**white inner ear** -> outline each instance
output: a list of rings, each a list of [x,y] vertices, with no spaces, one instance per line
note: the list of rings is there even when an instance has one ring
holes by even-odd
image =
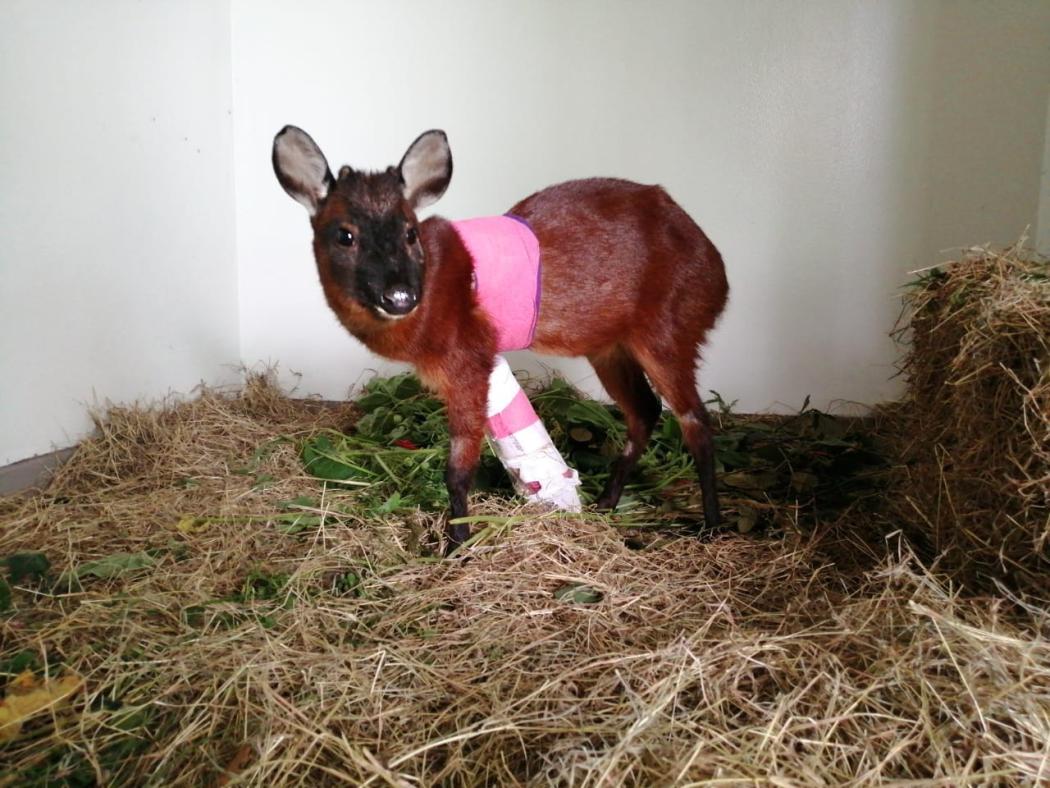
[[[443,178],[448,169],[448,147],[443,135],[435,133],[424,136],[408,151],[401,165],[401,171],[405,184],[405,195],[407,200],[414,204],[416,211],[435,202],[442,195],[424,192],[418,193],[428,184]]]
[[[315,213],[318,206],[327,194],[326,175],[328,168],[326,160],[312,141],[295,132],[288,132],[280,139],[277,152],[278,163],[283,175],[299,188],[290,192],[291,197],[305,206],[311,215]]]

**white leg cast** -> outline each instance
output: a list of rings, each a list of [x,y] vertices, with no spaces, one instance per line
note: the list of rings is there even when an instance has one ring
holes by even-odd
[[[489,383],[486,432],[494,452],[510,475],[517,491],[531,502],[546,503],[557,509],[580,512],[581,504],[577,490],[579,479],[577,472],[568,466],[552,442],[549,435],[514,376],[509,364],[502,356],[498,356]]]

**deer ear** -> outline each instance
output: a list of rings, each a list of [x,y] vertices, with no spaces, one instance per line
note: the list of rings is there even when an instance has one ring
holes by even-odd
[[[306,207],[311,216],[315,214],[320,204],[327,195],[333,181],[333,177],[323,154],[312,138],[305,131],[290,125],[284,127],[274,138],[272,160],[275,173],[280,184],[291,197]]]
[[[404,187],[404,196],[415,211],[432,204],[440,198],[448,187],[452,174],[452,158],[446,135],[442,130],[431,130],[422,134],[410,145],[398,167]]]

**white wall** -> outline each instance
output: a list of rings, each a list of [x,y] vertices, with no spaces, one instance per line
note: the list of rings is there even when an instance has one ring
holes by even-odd
[[[519,198],[552,182],[599,173],[662,183],[700,223],[724,253],[732,288],[730,307],[711,343],[701,381],[750,409],[799,405],[808,393],[820,407],[834,400],[880,401],[897,394],[889,332],[898,313],[898,289],[910,270],[930,264],[939,249],[982,241],[1011,242],[1036,218],[1047,80],[1050,69],[1050,3],[858,2],[612,2],[605,0],[494,3],[481,0],[454,3],[233,0],[233,53],[242,346],[245,357],[275,359],[303,374],[302,389],[340,398],[366,367],[385,368],[339,328],[325,306],[313,271],[306,214],[279,189],[267,164],[272,136],[286,122],[303,126],[318,140],[333,164],[380,167],[396,162],[416,133],[435,126],[448,130],[456,165],[452,186],[435,210],[454,218],[502,212]],[[596,386],[583,362],[558,362],[571,378]]]
[[[1038,224],[1035,235],[1038,251],[1042,254],[1050,257],[1050,97],[1048,97],[1046,113],[1046,119],[1044,149],[1042,161],[1039,205]]]
[[[544,184],[600,173],[664,184],[706,229],[725,255],[733,290],[730,307],[709,348],[702,381],[748,409],[845,399],[871,403],[894,395],[892,328],[906,271],[929,264],[941,249],[983,241],[1011,243],[1027,225],[1047,238],[1047,197],[1037,226],[1050,68],[1050,4],[1042,0],[959,2],[952,0],[795,0],[791,2],[574,0],[421,2],[232,0],[75,2],[0,0],[0,464],[69,443],[86,429],[85,403],[153,397],[236,376],[230,364],[271,360],[303,375],[299,391],[339,398],[371,368],[386,368],[339,328],[323,301],[311,258],[306,216],[277,186],[268,163],[272,134],[288,121],[308,128],[336,163],[380,167],[395,162],[418,131],[447,128],[457,164],[451,190],[436,208],[452,218],[497,213]],[[598,389],[584,363],[558,361],[571,378]]]
[[[1033,245],[1037,229],[1040,176],[1050,94],[1050,3],[1045,0],[989,0],[962,2],[944,0],[945,11],[937,17],[933,33],[935,89],[931,97],[931,125],[928,236],[933,249],[987,242],[1014,243],[1027,227]]]
[[[98,398],[119,401],[159,397],[171,390],[187,392],[203,378],[213,382],[237,376],[230,367],[239,360],[233,206],[229,7],[227,2],[130,2],[3,1],[0,10],[0,465],[75,442],[89,426],[86,407]]]

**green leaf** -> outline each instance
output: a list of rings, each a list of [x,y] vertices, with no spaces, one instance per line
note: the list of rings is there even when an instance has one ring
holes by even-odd
[[[23,650],[6,659],[0,661],[0,675],[6,675],[15,676],[28,670],[34,672],[40,668],[37,652],[27,650]]]
[[[42,579],[48,572],[50,568],[50,562],[44,554],[39,552],[23,552],[10,555],[3,559],[8,571],[11,583],[18,584],[26,579],[35,580]]]
[[[729,448],[723,449],[718,447],[716,441],[716,458],[721,465],[736,468],[748,467],[751,463],[751,455],[735,449]]]
[[[614,430],[620,428],[620,424],[604,405],[592,400],[574,402],[568,409],[566,416],[568,421],[597,427],[606,430]]]
[[[102,579],[111,579],[126,573],[150,567],[155,564],[154,559],[144,551],[135,553],[116,553],[97,560],[82,564],[75,568],[72,573],[78,580],[90,575]]]
[[[666,441],[680,444],[682,440],[682,435],[680,425],[677,419],[665,416],[662,420],[659,436]]]
[[[569,430],[569,436],[575,441],[583,443],[586,443],[594,439],[594,435],[591,431],[584,427],[574,427]]]
[[[182,614],[183,619],[188,626],[198,628],[203,626],[206,609],[205,605],[192,605],[183,609]]]
[[[855,448],[855,443],[846,440],[834,438],[826,438],[813,441],[813,445],[828,448]]]
[[[715,404],[722,415],[730,415],[734,406],[735,407],[737,400],[727,402],[719,392],[713,389],[711,389],[712,398],[705,401],[706,404]]]
[[[790,485],[792,490],[802,494],[810,493],[817,488],[820,480],[817,475],[807,471],[796,471],[791,474]]]
[[[10,586],[4,578],[0,577],[0,612],[4,612],[10,609],[12,601],[12,590]]]
[[[232,598],[237,602],[249,602],[259,600],[273,600],[279,597],[291,576],[281,573],[271,573],[264,570],[255,569],[250,571],[242,586],[241,591]]]
[[[777,481],[776,473],[759,471],[754,472],[737,471],[725,474],[722,478],[722,482],[727,486],[753,493],[761,492],[769,489],[775,485]]]
[[[350,466],[332,457],[335,448],[330,438],[326,435],[321,435],[304,442],[301,454],[307,472],[318,478],[339,481],[348,479],[356,473]]]
[[[389,395],[384,392],[376,392],[367,394],[356,400],[356,404],[366,413],[370,413],[376,409],[385,405],[390,401]]]
[[[110,722],[114,727],[125,732],[131,732],[147,726],[151,718],[150,708],[146,706],[123,710],[113,716]]]
[[[306,508],[315,508],[319,507],[320,503],[317,499],[310,496],[302,495],[293,498],[279,502],[278,506],[283,509]]]
[[[558,600],[575,604],[595,604],[602,600],[604,595],[599,591],[589,586],[582,584],[574,583],[562,586],[554,591],[554,597]]]
[[[356,571],[348,571],[337,578],[334,584],[334,590],[339,594],[343,594],[356,597],[361,596],[361,577]]]
[[[402,400],[417,396],[423,392],[422,383],[416,376],[408,373],[393,377],[392,380],[394,396],[398,399]]]
[[[306,530],[319,527],[322,523],[323,519],[321,515],[302,512],[300,513],[290,513],[278,515],[276,518],[278,532],[288,535],[296,534]]]
[[[759,517],[758,511],[750,507],[744,506],[740,506],[736,520],[737,530],[742,534],[747,534],[754,528],[758,521]]]
[[[405,506],[405,502],[400,493],[396,492],[387,498],[385,502],[375,509],[375,512],[379,514],[388,514],[397,511]]]

